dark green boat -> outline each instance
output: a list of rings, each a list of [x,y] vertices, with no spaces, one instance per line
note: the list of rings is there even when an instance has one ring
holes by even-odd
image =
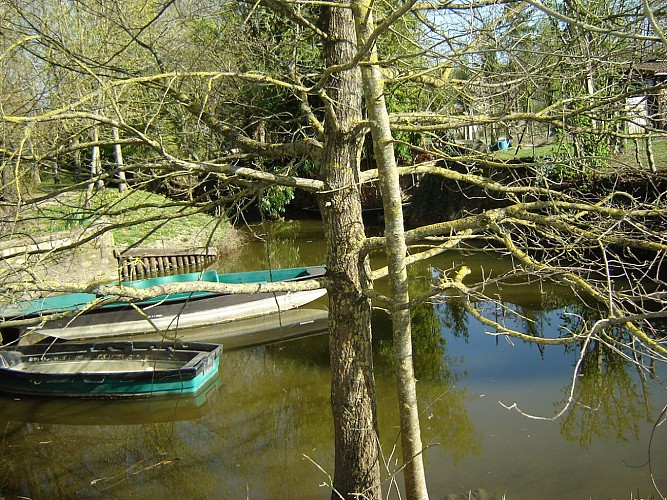
[[[222,347],[216,344],[194,343],[142,342],[57,343],[39,344],[0,349],[0,392],[29,396],[89,398],[124,398],[158,396],[181,394],[195,394],[208,385],[217,374]]]

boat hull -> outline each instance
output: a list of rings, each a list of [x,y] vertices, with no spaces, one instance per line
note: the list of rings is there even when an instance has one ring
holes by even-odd
[[[3,343],[9,344],[21,339],[21,343],[29,343],[46,336],[67,340],[81,340],[155,333],[171,338],[180,330],[226,323],[239,320],[249,319],[290,310],[312,302],[326,294],[324,288],[306,291],[258,293],[224,294],[209,292],[184,292],[160,296],[133,304],[122,302],[112,302],[92,310],[88,307],[98,297],[85,293],[64,294],[11,304],[0,308],[0,317],[6,321],[26,319],[42,319],[41,323],[22,326],[0,326]],[[211,270],[205,272],[166,276],[124,283],[125,286],[142,289],[176,283],[183,283],[199,281],[231,284],[304,281],[323,277],[326,271],[322,266],[221,274]],[[67,314],[65,318],[48,320],[55,314]]]
[[[64,343],[21,346],[0,350],[0,391],[11,394],[46,397],[99,398],[128,398],[185,394],[195,394],[205,388],[218,374],[219,361],[222,350],[220,345],[198,343],[178,344],[140,341],[134,342]]]
[[[296,308],[314,301],[326,294],[324,289],[310,291],[274,293],[220,295],[193,299],[180,302],[149,306],[145,308],[128,306],[120,309],[94,311],[72,318],[48,322],[36,327],[30,327],[28,331],[65,340],[75,340],[155,333],[169,335],[179,330],[220,324],[267,315]]]

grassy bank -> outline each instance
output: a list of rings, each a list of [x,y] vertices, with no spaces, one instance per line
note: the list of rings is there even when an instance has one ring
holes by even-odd
[[[140,190],[132,190],[122,194],[114,189],[104,189],[96,192],[86,205],[85,191],[76,191],[57,194],[42,192],[35,203],[27,203],[10,229],[17,237],[56,232],[95,225],[109,225],[117,249],[122,250],[131,247],[174,247],[179,248],[214,247],[221,253],[242,244],[239,234],[225,218],[217,218],[202,211],[200,207],[174,201],[160,195]]]
[[[571,148],[558,143],[552,143],[539,146],[523,146],[517,149],[515,145],[504,151],[497,151],[493,153],[494,158],[505,161],[516,159],[563,158],[567,158],[571,154]],[[646,146],[646,140],[643,139],[636,142],[628,140],[624,149],[619,155],[613,154],[609,156],[610,166],[615,169],[620,165],[626,165],[633,168],[647,168],[648,164],[648,159]],[[663,168],[667,160],[667,140],[663,138],[657,138],[652,141],[652,146],[654,159],[659,168]]]

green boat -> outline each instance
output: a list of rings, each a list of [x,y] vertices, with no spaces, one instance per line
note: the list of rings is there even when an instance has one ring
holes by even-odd
[[[89,305],[100,297],[93,294],[83,293],[64,294],[10,304],[0,307],[0,330],[4,344],[15,342],[28,332],[35,332],[47,336],[68,340],[88,340],[97,338],[160,332],[218,324],[261,316],[296,308],[309,303],[325,295],[326,291],[321,288],[309,291],[226,294],[207,292],[191,292],[163,295],[133,304],[122,302],[113,302],[92,310]],[[321,278],[325,273],[325,268],[321,266],[222,274],[212,270],[199,273],[188,273],[126,282],[122,285],[142,289],[174,283],[184,283],[200,281],[231,284],[250,284],[307,280]],[[66,312],[66,317],[55,319],[47,316]],[[29,324],[16,326],[16,320],[32,320]]]
[[[222,346],[215,344],[193,343],[141,342],[53,343],[18,346],[0,349],[0,392],[17,395],[49,397],[96,398],[126,398],[188,394],[196,394],[209,384],[217,375]]]

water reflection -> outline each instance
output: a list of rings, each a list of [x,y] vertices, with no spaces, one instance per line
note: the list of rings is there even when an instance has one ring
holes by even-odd
[[[31,422],[41,424],[92,425],[124,425],[191,420],[203,416],[210,408],[217,395],[221,382],[220,377],[215,377],[195,395],[181,395],[123,400],[72,400],[65,398],[20,397],[0,394],[0,424],[15,421]]]
[[[646,467],[633,467],[646,463],[650,433],[664,403],[667,372],[663,366],[641,371],[606,345],[592,344],[582,362],[573,404],[563,418],[552,422],[528,419],[499,405],[515,403],[529,413],[552,417],[566,402],[580,346],[543,348],[486,334],[487,328],[470,316],[454,296],[440,302],[419,305],[413,312],[414,353],[421,413],[426,470],[433,499],[476,490],[494,498],[520,499],[549,498],[628,498],[630,492],[645,499],[655,492]],[[7,409],[8,400],[0,400],[0,497],[61,498],[148,498],[186,496],[190,498],[330,498],[325,483],[333,465],[333,434],[329,403],[328,341],[323,334],[289,341],[225,351],[220,368],[221,383],[199,413],[168,422],[113,421],[122,410],[109,407],[81,426],[73,417],[95,412],[70,402],[68,412],[51,407],[61,418],[32,424],[30,415],[49,406]],[[492,301],[477,304],[484,314],[537,337],[556,337],[593,321],[557,288],[528,283],[497,290],[503,307]],[[390,325],[387,313],[378,310],[373,317],[379,419],[387,492],[400,450]],[[289,234],[295,226],[285,225],[274,229],[279,240],[271,254],[260,240],[229,265],[238,270],[264,267],[269,254],[277,267],[320,264],[325,250],[318,238],[318,227],[302,220],[298,228],[304,238]],[[664,425],[656,429],[652,445],[652,465],[657,485],[667,492],[667,432]],[[447,255],[410,275],[415,293],[428,287],[436,268],[449,268],[464,260],[460,255]],[[507,264],[495,258],[473,254],[465,261],[477,274],[501,273]],[[225,328],[205,331],[206,338],[232,342],[244,336]],[[254,324],[257,342],[271,329]],[[293,325],[307,330],[307,324],[294,320],[280,325]],[[280,331],[273,340],[289,337]]]
[[[221,260],[215,265],[221,273],[231,272],[248,271],[260,269],[272,269],[298,267],[304,265],[323,265],[325,252],[317,255],[312,254],[304,247],[303,242],[322,240],[321,231],[319,226],[296,220],[279,220],[247,227],[245,233],[250,245],[250,251],[228,256]]]
[[[478,455],[480,451],[480,437],[476,432],[466,408],[468,396],[465,386],[459,385],[465,374],[459,361],[449,356],[446,350],[446,339],[441,334],[440,323],[432,306],[423,303],[413,311],[414,328],[413,333],[413,354],[415,361],[415,375],[418,380],[418,395],[421,413],[420,418],[422,426],[422,441],[426,447],[437,446],[451,453],[456,463],[468,455]],[[385,332],[385,336],[379,335],[376,339],[377,346],[375,367],[378,373],[378,386],[388,392],[384,396],[383,416],[386,420],[381,427],[385,429],[397,429],[399,425],[398,412],[392,410],[392,405],[397,405],[394,366],[391,338],[386,334],[391,331],[390,319],[386,313],[382,312],[374,314],[373,332]],[[395,435],[395,441],[387,441],[393,446],[400,442],[400,437],[396,431],[389,432],[388,439]],[[391,454],[391,450],[385,448],[385,454]],[[426,452],[426,462],[430,458]]]
[[[3,495],[10,497],[20,495],[33,498],[113,496],[140,498],[169,497],[180,495],[197,498],[236,498],[251,490],[254,497],[273,498],[279,483],[285,497],[310,497],[318,492],[318,480],[308,473],[309,481],[303,481],[303,469],[313,469],[302,456],[307,454],[330,470],[331,423],[328,416],[328,384],[326,339],[322,337],[299,344],[287,344],[235,351],[224,356],[221,366],[222,384],[209,411],[189,421],[133,425],[120,425],[110,422],[86,426],[50,423],[31,424],[11,417],[4,422],[0,474]]]
[[[657,409],[651,403],[648,385],[644,376],[633,362],[623,358],[609,347],[594,341],[589,347],[583,358],[573,396],[574,403],[561,422],[561,431],[564,437],[585,447],[589,447],[594,440],[614,440],[619,441],[636,440],[640,438],[640,425],[642,421],[651,423],[655,417]],[[569,384],[564,390],[566,396],[564,400],[555,404],[559,406],[564,405],[569,397],[570,389]]]

